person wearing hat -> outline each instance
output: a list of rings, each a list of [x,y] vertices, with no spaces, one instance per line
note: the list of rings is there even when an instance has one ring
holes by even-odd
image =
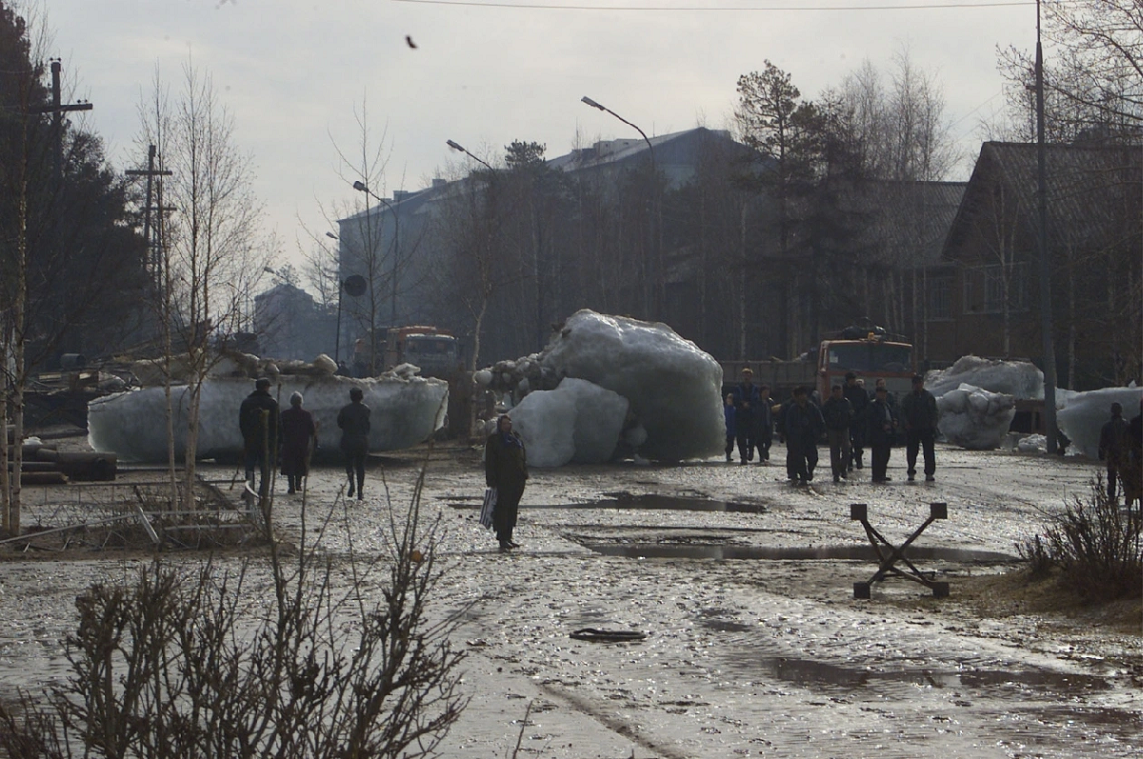
[[[307,476],[311,453],[317,448],[317,431],[315,422],[311,413],[303,408],[303,395],[299,392],[293,392],[289,398],[290,408],[281,413],[282,461],[282,473],[288,478],[288,495],[303,489],[302,478]]]
[[[271,465],[278,453],[278,434],[279,412],[278,403],[270,394],[271,381],[267,378],[263,377],[256,380],[255,390],[244,399],[240,407],[239,424],[244,443],[245,480],[253,490],[256,468],[260,474],[258,492],[263,498],[269,494]]]
[[[1115,502],[1117,491],[1117,481],[1122,485],[1129,446],[1129,424],[1122,416],[1122,405],[1114,401],[1110,407],[1111,418],[1101,428],[1098,452],[1098,459],[1106,462],[1107,482],[1106,486],[1108,497]]]
[[[936,400],[932,393],[924,388],[924,376],[917,374],[912,378],[912,391],[901,400],[901,416],[906,433],[906,457],[908,481],[914,481],[916,472],[916,462],[919,450],[923,448],[925,480],[932,482],[935,478],[935,453],[934,444],[939,418]]]

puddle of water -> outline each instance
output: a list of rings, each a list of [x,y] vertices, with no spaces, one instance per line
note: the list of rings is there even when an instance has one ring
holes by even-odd
[[[805,687],[852,692],[862,688],[872,688],[881,694],[887,695],[900,688],[896,695],[908,698],[916,687],[958,690],[969,700],[978,697],[1021,700],[1034,699],[1054,700],[1071,698],[1111,690],[1111,683],[1099,676],[1035,670],[1008,671],[990,670],[939,671],[935,670],[884,671],[847,667],[824,662],[798,658],[758,656],[744,651],[726,657],[736,675],[760,676],[792,683]],[[1106,721],[1119,721],[1123,712],[1102,715]]]
[[[780,547],[710,544],[626,543],[581,542],[586,548],[603,555],[631,558],[680,558],[746,560],[848,560],[877,562],[877,556],[871,545],[829,545],[806,547]],[[962,563],[993,563],[1018,561],[1018,557],[997,552],[953,548],[913,546],[906,551],[906,558],[913,561],[928,560]]]
[[[570,510],[589,509],[632,510],[663,510],[711,512],[748,513],[761,514],[767,511],[766,507],[760,504],[722,501],[703,498],[672,496],[653,494],[635,495],[617,494],[616,497],[581,503],[557,504],[521,504],[520,510],[539,509],[566,509]],[[479,508],[479,503],[448,503],[452,508],[459,509]],[[461,500],[458,496],[452,500]]]

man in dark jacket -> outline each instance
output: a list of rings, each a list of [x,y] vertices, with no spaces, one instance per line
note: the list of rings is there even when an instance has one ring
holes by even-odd
[[[774,401],[770,396],[770,387],[764,384],[759,387],[759,399],[755,412],[756,444],[761,464],[769,464],[770,450],[772,444],[774,427],[774,416],[773,411]]]
[[[1107,480],[1107,494],[1112,501],[1116,500],[1117,480],[1122,483],[1124,474],[1127,467],[1130,443],[1129,436],[1129,424],[1122,416],[1122,405],[1114,401],[1110,407],[1111,418],[1102,426],[1098,450],[1099,459],[1106,462]]]
[[[853,372],[847,372],[843,390],[844,396],[850,403],[853,414],[850,430],[851,459],[847,464],[847,470],[851,472],[854,467],[858,469],[863,468],[863,457],[867,426],[865,417],[870,401],[869,397],[864,387],[857,382],[857,375]]]
[[[255,390],[242,401],[239,414],[239,424],[244,443],[245,480],[253,490],[256,467],[260,475],[258,491],[261,497],[269,495],[271,467],[278,454],[278,432],[279,410],[277,402],[270,394],[271,381],[264,377],[256,380]]]
[[[742,382],[732,390],[736,415],[735,423],[740,462],[743,466],[753,459],[756,441],[755,416],[756,409],[761,400],[759,390],[753,383],[753,372],[749,367],[742,369]]]
[[[854,414],[850,401],[844,396],[842,385],[834,385],[830,396],[823,405],[822,410],[830,452],[831,467],[834,483],[847,478],[848,467],[851,459],[850,432]]]
[[[370,420],[371,409],[363,403],[363,393],[360,388],[354,387],[349,390],[350,403],[340,409],[337,419],[338,426],[342,431],[340,446],[346,458],[346,472],[349,483],[346,497],[353,497],[355,492],[354,479],[356,475],[356,492],[358,500],[363,500],[364,465],[368,450],[368,438],[371,427]]]
[[[916,473],[915,467],[919,449],[923,447],[924,455],[924,472],[926,481],[933,481],[935,477],[935,454],[934,445],[939,416],[935,397],[928,391],[924,389],[924,377],[916,374],[912,381],[912,391],[901,400],[901,415],[907,436],[906,451],[908,481],[913,481]]]
[[[808,484],[813,478],[813,473],[818,461],[816,445],[818,439],[826,429],[821,412],[816,405],[809,402],[807,389],[802,386],[795,388],[792,402],[784,413],[784,431],[787,447],[787,469],[791,479],[796,484]]]
[[[867,416],[867,439],[870,445],[872,482],[883,483],[892,479],[886,474],[889,461],[897,423],[895,414],[888,402],[888,392],[884,384],[875,388],[875,396],[868,409]]]
[[[510,416],[505,415],[498,418],[497,429],[486,440],[485,457],[486,485],[496,489],[496,503],[493,513],[493,524],[501,551],[505,552],[520,547],[513,540],[513,532],[517,522],[518,508],[528,477],[526,453],[523,441],[513,430]]]

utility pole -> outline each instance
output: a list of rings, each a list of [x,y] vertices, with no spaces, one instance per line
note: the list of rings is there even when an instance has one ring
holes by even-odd
[[[1044,382],[1044,421],[1047,453],[1052,454],[1057,453],[1056,416],[1055,402],[1057,377],[1052,324],[1050,279],[1051,271],[1047,239],[1047,212],[1046,157],[1044,114],[1043,67],[1040,20],[1040,2],[1037,0],[1036,82],[1037,140],[1037,202],[1038,208],[1037,231],[1037,252],[1039,259],[1039,279]]]
[[[38,113],[51,113],[53,117],[52,137],[54,148],[54,161],[53,172],[57,187],[62,184],[63,172],[63,143],[62,139],[63,113],[74,111],[85,111],[92,110],[93,106],[90,102],[80,102],[72,104],[63,104],[61,88],[61,59],[51,59],[52,88],[51,86],[52,100],[51,104],[34,110]]]
[[[123,172],[128,176],[146,176],[147,180],[146,184],[144,214],[144,228],[143,237],[151,258],[150,263],[157,293],[162,293],[162,270],[163,266],[160,237],[157,233],[152,233],[158,226],[151,223],[151,214],[154,209],[160,213],[174,208],[153,208],[154,177],[172,176],[172,171],[155,168],[156,148],[155,144],[150,144],[148,150],[148,163],[146,169],[134,169]]]

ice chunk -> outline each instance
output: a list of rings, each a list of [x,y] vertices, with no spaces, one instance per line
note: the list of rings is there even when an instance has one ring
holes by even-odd
[[[958,388],[945,392],[936,399],[940,414],[939,429],[944,438],[955,445],[974,450],[989,450],[999,448],[1015,415],[1015,399],[1011,394],[997,393],[967,384],[961,384]]]
[[[646,429],[647,439],[638,452],[648,458],[672,461],[720,454],[725,444],[721,391],[722,372],[719,363],[692,342],[682,338],[667,325],[599,314],[589,310],[581,310],[567,319],[560,331],[541,355],[542,370],[551,376],[583,379],[619,394],[628,400],[637,420]]]
[[[388,375],[379,378],[357,379],[335,376],[310,377],[281,375],[279,384],[270,390],[283,406],[293,391],[302,392],[305,408],[313,414],[318,425],[320,445],[327,450],[335,450],[341,434],[336,424],[337,411],[349,401],[348,394],[350,387],[362,388],[365,403],[372,409],[369,448],[373,451],[392,450],[409,447],[425,440],[443,425],[448,387],[443,380],[414,377],[406,379]],[[167,451],[164,390],[160,386],[99,397],[88,404],[89,442],[95,451],[113,452],[126,461],[165,463]],[[198,458],[234,457],[241,454],[243,444],[238,425],[238,410],[243,399],[254,389],[249,379],[210,379],[202,385],[198,451]],[[185,455],[188,393],[186,385],[171,388],[175,412],[176,456],[181,459]]]
[[[1057,413],[1057,426],[1071,442],[1072,448],[1090,458],[1097,458],[1100,433],[1103,425],[1110,419],[1110,407],[1113,402],[1119,402],[1123,408],[1123,417],[1129,420],[1139,412],[1143,389],[1132,387],[1113,387],[1072,394],[1066,399],[1065,404]]]
[[[539,467],[558,467],[573,461],[577,463],[602,463],[609,460],[616,447],[628,409],[628,401],[621,396],[584,380],[565,378],[555,390],[530,392],[512,412],[513,425],[527,444],[529,464]]]
[[[926,388],[938,398],[947,392],[955,390],[964,384],[992,392],[1010,395],[1017,399],[1044,399],[1043,373],[1030,362],[991,360],[969,355],[958,359],[949,369],[930,371],[926,377]]]

